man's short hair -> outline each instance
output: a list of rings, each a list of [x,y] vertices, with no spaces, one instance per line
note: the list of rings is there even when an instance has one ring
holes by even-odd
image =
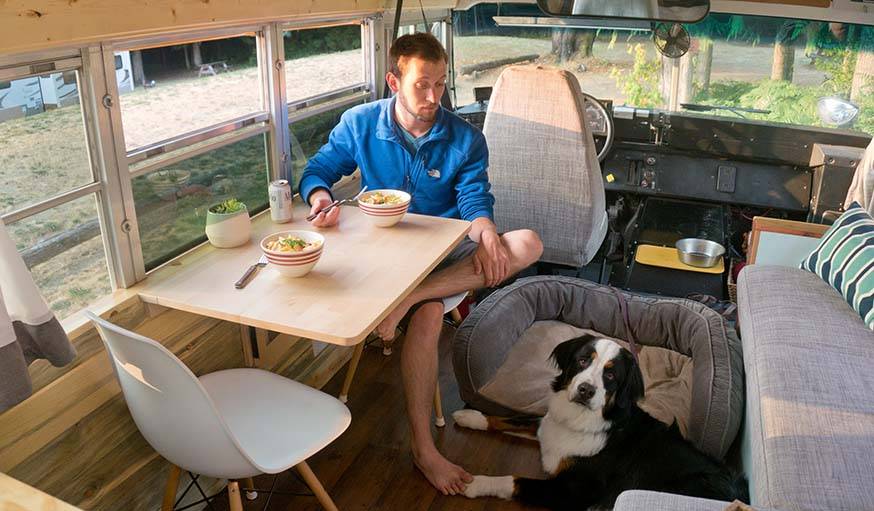
[[[437,62],[441,61],[448,63],[449,56],[437,38],[429,32],[421,32],[402,36],[396,39],[392,45],[389,52],[390,60],[390,72],[399,78],[403,70],[399,67],[399,62],[402,57],[416,57],[429,62]]]

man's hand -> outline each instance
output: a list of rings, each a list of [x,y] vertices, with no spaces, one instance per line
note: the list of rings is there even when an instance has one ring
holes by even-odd
[[[310,214],[313,214],[331,204],[333,200],[329,192],[321,188],[311,193],[310,200],[312,206]],[[335,225],[339,222],[340,207],[334,207],[327,213],[319,213],[310,223],[316,227],[329,227]]]
[[[482,231],[480,238],[480,244],[473,257],[474,270],[477,275],[484,274],[486,287],[492,287],[498,284],[507,278],[509,271],[509,253],[496,231],[489,229]]]

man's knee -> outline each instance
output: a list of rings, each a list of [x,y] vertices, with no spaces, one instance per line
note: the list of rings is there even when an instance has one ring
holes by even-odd
[[[430,328],[440,328],[442,324],[444,309],[442,301],[430,301],[420,304],[410,317],[410,322]]]
[[[535,231],[528,229],[514,231],[514,236],[517,241],[518,253],[514,254],[519,260],[524,268],[538,261],[543,252],[543,245],[539,236]]]

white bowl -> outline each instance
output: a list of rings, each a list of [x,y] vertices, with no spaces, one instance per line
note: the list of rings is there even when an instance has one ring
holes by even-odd
[[[389,227],[394,225],[400,221],[408,210],[411,199],[410,194],[404,191],[388,189],[371,190],[364,194],[358,201],[359,208],[369,217],[374,225],[378,227]],[[400,196],[403,200],[398,204],[369,204],[363,200],[377,192],[388,195],[388,194]]]
[[[275,268],[281,275],[289,277],[301,277],[310,272],[316,265],[324,249],[325,239],[321,234],[311,231],[293,230],[274,233],[261,240],[260,246],[271,266]],[[298,252],[284,252],[267,249],[266,244],[281,236],[292,236],[300,238],[309,243],[320,242],[317,246],[310,247]]]

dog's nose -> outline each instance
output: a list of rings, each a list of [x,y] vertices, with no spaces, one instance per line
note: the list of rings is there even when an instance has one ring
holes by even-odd
[[[595,395],[596,389],[592,384],[588,383],[583,383],[578,386],[578,393],[580,397],[583,401],[587,401],[591,399]]]

